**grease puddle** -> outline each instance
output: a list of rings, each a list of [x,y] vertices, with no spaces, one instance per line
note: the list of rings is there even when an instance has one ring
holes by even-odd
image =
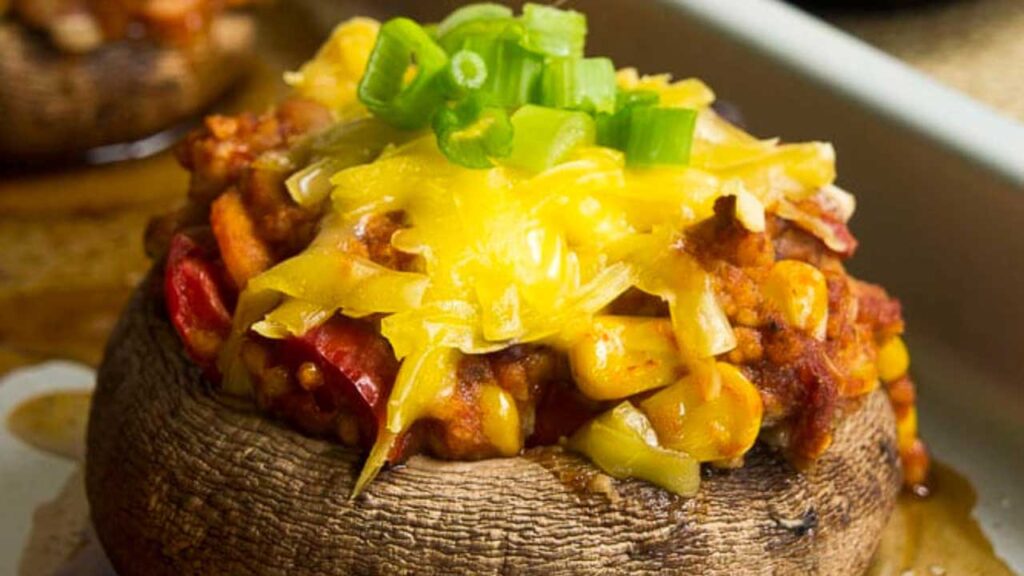
[[[923,576],[966,575],[1011,576],[1015,573],[996,555],[991,543],[972,513],[977,501],[977,493],[967,478],[940,462],[936,462],[930,479],[931,493],[926,499],[906,494],[901,495],[897,508],[885,531],[874,563],[867,576]]]
[[[48,453],[79,461],[84,461],[85,453],[85,433],[92,394],[88,391],[73,391],[69,392],[55,392],[34,397],[17,406],[7,418],[7,429],[16,437],[27,444]]]

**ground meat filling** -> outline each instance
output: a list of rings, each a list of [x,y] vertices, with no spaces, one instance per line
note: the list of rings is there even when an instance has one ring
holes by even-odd
[[[775,442],[785,448],[795,463],[806,464],[828,449],[836,420],[878,381],[875,373],[864,368],[874,365],[878,344],[903,331],[899,303],[879,287],[852,279],[846,274],[839,255],[829,250],[821,240],[780,218],[770,216],[765,233],[748,232],[735,217],[735,198],[725,197],[716,201],[715,216],[688,232],[686,247],[715,278],[718,298],[737,334],[738,346],[724,357],[738,366],[760,390],[765,408],[765,424]],[[825,275],[828,291],[828,319],[824,342],[789,326],[766,303],[761,290],[772,265],[779,260],[795,260],[811,264]]]
[[[153,221],[147,231],[147,250],[154,258],[164,253],[174,231],[197,227],[222,227],[223,233],[217,236],[220,252],[226,263],[255,268],[247,273],[257,272],[302,250],[312,240],[321,214],[319,210],[303,208],[291,200],[283,183],[293,170],[289,163],[288,152],[304,138],[329,126],[332,120],[330,112],[319,104],[303,100],[290,100],[264,115],[245,114],[231,117],[213,116],[207,118],[202,129],[192,132],[177,150],[179,162],[192,174],[187,205],[178,211]],[[232,270],[232,276],[245,276],[245,269]]]
[[[690,253],[713,278],[718,300],[734,329],[738,345],[720,358],[737,366],[759,390],[764,404],[763,440],[781,449],[799,466],[814,460],[829,446],[837,420],[877,384],[876,359],[879,346],[904,330],[899,303],[881,288],[849,277],[842,264],[843,257],[802,227],[769,214],[764,232],[750,232],[736,217],[736,198],[724,197],[715,202],[715,216],[688,230],[676,248]],[[222,263],[236,290],[273,264],[301,251],[316,235],[319,210],[300,207],[289,198],[284,181],[293,168],[281,159],[298,141],[330,124],[328,111],[308,102],[292,101],[263,116],[213,117],[184,143],[178,157],[192,173],[189,207],[150,228],[150,248],[159,253],[171,232],[199,228],[213,233]],[[383,422],[388,394],[399,366],[374,317],[358,320],[337,316],[302,337],[275,341],[251,335],[243,348],[243,359],[253,378],[257,403],[266,411],[311,434],[336,438],[345,444],[369,446]],[[566,354],[540,345],[519,345],[488,355],[463,357],[458,370],[458,388],[439,416],[419,422],[400,438],[390,460],[394,462],[421,451],[448,459],[471,460],[501,455],[501,450],[487,434],[481,396],[485,389],[497,387],[513,399],[519,412],[519,446],[553,445],[611,405],[586,398],[574,385]],[[829,315],[823,336],[793,327],[769,304],[764,288],[774,266],[785,259],[810,264],[825,277]],[[348,250],[395,270],[416,270],[417,258],[394,249],[390,241],[395,232],[408,225],[402,212],[366,216],[345,241]],[[664,302],[632,288],[610,305],[612,315],[668,316]],[[886,384],[898,414],[913,410],[914,386],[907,377]],[[837,237],[853,239],[838,218],[832,227]]]

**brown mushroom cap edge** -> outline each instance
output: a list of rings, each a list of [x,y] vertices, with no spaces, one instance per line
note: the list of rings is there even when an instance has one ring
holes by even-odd
[[[163,308],[158,274],[152,273],[135,294],[117,326],[100,371],[88,432],[87,491],[96,532],[121,576],[172,574],[539,574],[550,575],[617,572],[633,574],[861,574],[867,566],[901,489],[893,413],[883,392],[875,391],[839,425],[834,444],[810,471],[798,473],[768,449],[755,446],[742,469],[706,474],[698,497],[679,498],[644,482],[611,480],[581,458],[554,448],[530,452],[520,457],[469,463],[441,462],[420,456],[383,474],[356,500],[349,497],[362,460],[358,452],[302,435],[262,416],[251,407],[215,394],[186,357]]]

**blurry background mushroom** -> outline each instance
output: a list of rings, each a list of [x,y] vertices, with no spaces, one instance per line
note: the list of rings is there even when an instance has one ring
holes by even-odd
[[[0,155],[7,163],[80,154],[92,148],[143,139],[194,115],[227,90],[244,73],[254,41],[254,26],[250,16],[232,9],[249,0],[0,0],[0,115],[5,121],[0,136]]]

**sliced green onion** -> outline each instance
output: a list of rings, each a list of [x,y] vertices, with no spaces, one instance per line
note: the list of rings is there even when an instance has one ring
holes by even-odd
[[[446,54],[415,21],[405,18],[396,18],[385,23],[380,29],[377,40],[358,88],[359,99],[371,112],[395,126],[406,129],[418,129],[428,124],[435,110],[443,104],[445,94],[436,79],[446,66],[448,59]],[[416,66],[416,76],[407,86],[404,78],[410,66]]]
[[[617,114],[600,113],[594,116],[596,129],[596,141],[598,145],[610,148],[621,149],[622,135],[626,132],[622,127],[624,123],[621,116]]]
[[[453,93],[459,95],[469,91],[478,89],[482,87],[488,75],[487,65],[482,57],[475,52],[468,50],[461,50],[452,56],[449,63],[448,74],[449,83]]]
[[[436,33],[438,37],[443,37],[460,26],[472,22],[502,19],[509,19],[513,18],[513,12],[510,8],[494,3],[479,3],[468,5],[455,10],[437,25]]]
[[[652,90],[644,90],[618,90],[616,97],[616,110],[620,110],[632,106],[657,106],[660,102],[660,95],[656,92]]]
[[[675,165],[684,165],[688,163],[697,116],[696,110],[677,108],[659,108],[640,106],[630,108],[629,133],[625,149],[627,165],[636,166]]]
[[[531,105],[527,105],[519,109],[511,118],[514,134],[511,155],[503,162],[507,165],[533,171],[541,171],[562,162],[575,147],[593,144],[595,140],[595,128],[594,121],[590,115],[581,112],[561,110]]]
[[[544,104],[555,108],[584,110],[588,112],[609,113],[616,109],[617,86],[615,69],[611,60],[606,58],[592,58],[584,59],[562,58],[549,61],[544,71],[541,93],[541,100]]]
[[[482,39],[494,41],[503,39],[512,40],[520,43],[524,42],[525,28],[519,19],[511,17],[471,20],[463,23],[442,35],[438,36],[438,44],[450,54],[466,47],[466,43],[474,39]]]
[[[478,54],[487,62],[487,78],[481,90],[487,95],[489,104],[510,108],[515,108],[536,101],[544,68],[544,61],[543,57],[525,49],[512,39],[496,39],[480,37],[475,37],[466,42],[464,49]]]
[[[330,157],[338,159],[347,159],[353,165],[371,161],[389,144],[402,144],[416,134],[400,130],[377,118],[367,117],[350,122],[338,123],[302,141],[292,149],[292,156],[301,159],[301,163],[306,164],[311,157]]]
[[[587,33],[587,19],[582,13],[536,4],[525,4],[522,19],[526,30],[525,45],[528,49],[548,56],[559,57],[582,57]]]
[[[625,150],[628,143],[629,130],[633,107],[653,107],[659,103],[660,97],[658,93],[648,90],[619,90],[616,97],[616,112],[612,114],[597,114],[596,118],[597,126],[597,140],[600,145],[621,150]]]
[[[491,158],[507,156],[511,151],[513,136],[513,128],[507,113],[503,108],[485,107],[480,98],[469,98],[453,108],[442,109],[436,116],[434,122],[434,129],[439,147],[449,160],[462,166],[479,169],[492,167]]]

